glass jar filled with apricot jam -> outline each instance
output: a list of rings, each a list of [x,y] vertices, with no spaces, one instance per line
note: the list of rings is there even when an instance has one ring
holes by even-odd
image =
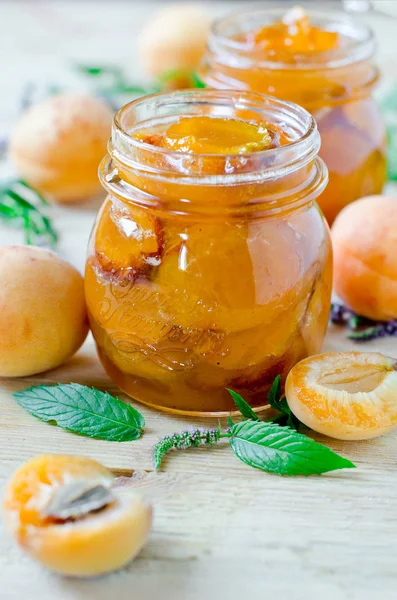
[[[386,139],[385,130],[379,111],[371,95],[378,78],[378,71],[372,62],[375,46],[373,34],[367,27],[351,20],[343,14],[313,10],[308,15],[300,8],[293,8],[285,13],[279,8],[240,14],[215,22],[208,44],[208,51],[202,67],[201,77],[207,86],[219,89],[236,89],[256,91],[294,102],[306,108],[316,118],[322,141],[320,155],[326,162],[329,172],[329,184],[318,202],[330,224],[344,206],[362,196],[381,193],[386,177]]]
[[[85,283],[90,322],[101,360],[110,377],[131,397],[156,408],[178,413],[208,415],[227,413],[234,408],[227,387],[241,393],[254,407],[261,408],[276,374],[284,379],[293,365],[306,356],[319,351],[326,331],[330,301],[332,256],[328,228],[315,200],[325,187],[328,175],[323,161],[317,157],[320,141],[314,118],[299,106],[254,93],[208,90],[193,90],[150,96],[127,104],[115,117],[108,156],[104,160],[99,171],[108,196],[98,216],[89,245]]]

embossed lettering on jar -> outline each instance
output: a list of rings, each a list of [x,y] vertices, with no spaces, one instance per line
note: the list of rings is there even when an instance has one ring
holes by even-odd
[[[320,155],[326,163],[329,171],[329,184],[318,201],[330,225],[343,207],[360,197],[381,192],[386,179],[386,135],[380,112],[371,96],[380,74],[372,61],[376,42],[371,29],[341,13],[311,9],[307,15],[301,8],[290,9],[286,14],[278,7],[226,17],[215,24],[209,40],[208,51],[202,66],[201,77],[208,87],[223,89],[230,88],[260,92],[295,102],[309,110],[316,118],[322,141]]]
[[[328,228],[315,200],[327,183],[326,165],[317,157],[319,137],[313,117],[299,106],[255,94],[226,91],[197,90],[157,95],[138,100],[124,107],[115,118],[109,152],[101,166],[101,179],[109,194],[98,216],[90,242],[86,271],[86,296],[91,325],[101,360],[110,377],[130,396],[146,404],[169,411],[208,415],[227,413],[234,408],[226,387],[239,392],[257,408],[263,407],[268,389],[277,373],[284,379],[293,365],[301,359],[320,350],[327,325],[331,288],[331,250]]]

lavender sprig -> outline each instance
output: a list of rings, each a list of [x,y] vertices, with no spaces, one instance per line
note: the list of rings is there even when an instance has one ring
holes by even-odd
[[[336,325],[346,326],[350,331],[347,336],[348,338],[358,342],[368,341],[383,337],[397,335],[397,320],[383,321],[375,321],[358,315],[352,310],[340,303],[331,303],[331,314],[330,318],[332,323]]]
[[[193,447],[198,447],[202,445],[211,445],[219,441],[222,436],[220,428],[215,429],[193,428],[193,427],[188,430],[173,434],[169,436],[165,436],[157,442],[153,450],[153,460],[156,471],[160,468],[163,456],[172,449],[179,449],[184,450]]]

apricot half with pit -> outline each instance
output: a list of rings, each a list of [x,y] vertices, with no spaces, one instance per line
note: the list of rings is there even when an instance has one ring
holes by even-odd
[[[340,353],[326,353],[307,358],[291,369],[286,381],[286,397],[291,411],[306,425],[315,431],[334,438],[348,440],[360,440],[373,438],[388,432],[397,426],[397,364],[395,360],[379,353],[363,352],[342,352]]]
[[[58,455],[43,455],[33,458],[21,466],[8,483],[4,500],[3,513],[6,527],[24,551],[50,569],[65,575],[84,577],[96,576],[121,568],[136,556],[145,542],[151,527],[152,516],[151,509],[140,496],[127,489],[113,487],[114,477],[110,471],[95,461],[85,457]]]

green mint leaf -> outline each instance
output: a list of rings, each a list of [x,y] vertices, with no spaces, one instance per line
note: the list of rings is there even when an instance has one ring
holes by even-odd
[[[262,470],[280,475],[306,475],[319,474],[345,468],[355,468],[354,464],[308,437],[286,427],[282,427],[274,423],[243,421],[234,425],[230,432],[230,445],[236,456],[248,465]]]
[[[260,419],[248,403],[237,393],[230,389],[226,389],[232,397],[237,408],[242,415],[247,418],[256,421]]]
[[[81,435],[111,441],[129,441],[138,439],[141,435],[145,422],[143,416],[129,404],[125,403],[106,392],[78,384],[71,383],[52,386],[41,385],[32,387],[14,394],[14,397],[19,404],[34,416],[46,422],[55,422],[58,426]]]
[[[205,83],[201,80],[197,73],[193,72],[191,76],[192,82],[192,87],[200,89],[201,88],[206,88],[206,87]]]
[[[19,217],[19,215],[13,208],[8,206],[4,204],[0,204],[0,218],[5,220],[9,220],[14,219]]]
[[[230,415],[227,419],[227,423],[229,427],[231,427],[235,424],[234,423]]]
[[[277,423],[282,426],[286,426],[292,429],[299,430],[303,425],[292,413],[285,397],[281,398],[281,383],[280,376],[277,376],[274,381],[268,395],[268,402],[271,407],[281,413],[281,414],[271,420],[272,422]]]
[[[270,406],[276,410],[281,411],[280,407],[281,387],[281,380],[280,375],[278,375],[274,380],[270,390],[268,394],[268,402]]]

